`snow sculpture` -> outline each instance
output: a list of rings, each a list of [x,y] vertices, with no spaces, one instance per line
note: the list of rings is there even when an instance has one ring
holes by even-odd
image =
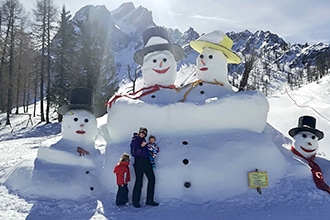
[[[236,64],[240,62],[239,56],[234,52],[231,49],[233,42],[228,36],[221,31],[217,30],[203,35],[198,39],[190,42],[190,46],[199,53],[199,55],[196,60],[196,76],[197,80],[184,88],[182,92],[184,93],[182,101],[191,101],[197,103],[201,103],[210,98],[217,98],[225,96],[225,95],[234,93],[232,86],[228,81],[228,72],[227,67],[228,63]]]
[[[144,48],[137,51],[134,55],[135,62],[140,65],[143,77],[143,81],[137,84],[136,92],[127,93],[125,92],[115,95],[110,101],[110,106],[118,99],[124,97],[135,100],[140,100],[146,103],[163,104],[176,103],[179,99],[179,94],[174,84],[177,74],[177,62],[184,56],[184,52],[181,46],[171,43],[167,32],[164,28],[158,27],[153,27],[146,30],[143,34]],[[166,93],[165,98],[160,99],[158,91],[162,90],[162,93]]]
[[[303,159],[302,163],[307,163],[311,170],[316,187],[329,193],[330,195],[330,189],[329,185],[325,182],[323,174],[325,173],[321,169],[321,165],[324,165],[325,161],[321,158],[317,158],[316,154],[319,148],[318,141],[324,138],[324,133],[316,128],[316,119],[311,116],[301,116],[298,121],[298,127],[293,128],[289,130],[289,135],[294,138],[292,145],[291,150],[296,157],[297,155],[299,159]],[[329,173],[327,173],[328,178]]]
[[[176,62],[180,60],[184,56],[184,52],[180,45],[170,43],[169,37],[166,30],[160,27],[155,27],[148,29],[143,33],[144,47],[143,49],[139,50],[134,54],[134,58],[135,62],[142,66],[141,67],[145,87],[157,85],[170,86],[174,84],[176,77],[176,68],[177,70]]]
[[[91,104],[92,98],[91,90],[83,88],[77,88],[72,90],[70,105],[59,107],[58,112],[63,115],[62,127],[62,138],[56,143],[48,147],[40,147],[38,151],[38,155],[35,161],[35,165],[32,179],[42,196],[60,199],[80,199],[84,197],[88,198],[92,197],[98,187],[97,178],[102,165],[102,161],[99,150],[96,149],[94,141],[96,136],[97,126],[96,118],[92,113],[92,108]],[[41,190],[45,187],[48,189]]]
[[[292,145],[292,151],[296,154],[300,155],[300,157],[308,159],[312,159],[316,154],[319,148],[318,141],[322,139],[324,136],[323,132],[315,128],[316,124],[316,120],[314,117],[308,116],[303,116],[299,118],[298,123],[298,127],[293,128],[289,130],[289,135],[294,138]]]
[[[107,174],[117,162],[117,158],[124,152],[128,152],[129,141],[136,128],[146,127],[154,134],[159,137],[159,145],[162,150],[159,155],[155,171],[156,179],[156,198],[181,198],[190,200],[207,201],[214,199],[223,199],[243,193],[249,190],[247,183],[247,173],[255,169],[266,170],[271,174],[270,185],[274,184],[284,173],[286,164],[285,160],[272,141],[261,133],[265,126],[269,107],[268,102],[264,95],[257,91],[234,92],[227,79],[227,62],[239,62],[239,58],[230,49],[232,42],[223,35],[224,42],[220,42],[216,48],[229,47],[223,51],[205,47],[202,53],[208,56],[212,55],[217,60],[210,62],[198,61],[201,70],[195,87],[191,84],[185,85],[177,90],[162,88],[152,84],[158,83],[164,87],[169,85],[173,82],[173,78],[163,83],[161,78],[151,71],[161,65],[153,66],[142,62],[151,60],[157,63],[159,58],[157,54],[165,54],[161,51],[154,51],[135,60],[141,64],[142,71],[150,70],[153,74],[144,72],[143,82],[148,81],[150,90],[143,88],[136,93],[112,97],[108,109],[107,122],[103,128],[108,143],[105,158],[105,166],[103,180],[112,192],[116,192],[115,179]],[[241,161],[240,165],[226,163],[229,157],[234,161]],[[210,76],[205,75],[209,72],[204,70],[203,63],[208,64],[210,68]],[[272,166],[271,160],[276,160],[280,165],[276,167]],[[179,81],[189,82],[194,81],[191,78]],[[123,85],[120,89],[124,90],[130,85]],[[215,73],[215,67],[222,74]],[[246,137],[250,137],[247,144]],[[218,36],[221,32],[215,32]]]

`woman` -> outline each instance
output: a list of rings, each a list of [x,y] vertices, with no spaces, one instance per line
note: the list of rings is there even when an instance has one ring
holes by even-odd
[[[146,205],[154,206],[158,206],[160,204],[154,201],[155,177],[152,166],[149,159],[149,152],[146,146],[146,142],[145,138],[147,135],[148,129],[141,127],[139,130],[138,134],[134,134],[132,138],[131,145],[131,153],[134,158],[134,169],[136,178],[133,190],[133,206],[137,208],[141,207],[140,203],[141,191],[143,183],[143,175],[145,174],[148,180],[147,193]]]

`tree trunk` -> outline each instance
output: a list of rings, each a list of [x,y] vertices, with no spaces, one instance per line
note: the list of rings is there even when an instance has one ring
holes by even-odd
[[[50,79],[51,65],[50,67],[51,62],[51,58],[50,51],[51,53],[50,46],[50,37],[51,39],[50,32],[50,17],[48,15],[47,19],[47,86],[46,103],[47,103],[46,110],[46,123],[50,123],[49,115],[50,113]],[[48,2],[47,13],[49,15],[50,13],[50,5]]]
[[[12,105],[12,100],[13,84],[14,76],[13,78],[14,72],[14,46],[15,41],[14,36],[14,8],[12,8],[12,12],[11,10],[9,25],[10,23],[10,45],[9,64],[9,85],[8,89],[7,106],[7,112],[6,125],[11,125],[10,121],[10,117]]]

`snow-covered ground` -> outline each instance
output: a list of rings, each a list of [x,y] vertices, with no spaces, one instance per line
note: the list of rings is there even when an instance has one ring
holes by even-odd
[[[13,115],[11,119],[12,127],[5,127],[5,114],[0,114],[0,219],[140,219],[244,219],[248,220],[257,219],[328,219],[330,212],[330,195],[316,188],[308,168],[297,161],[291,161],[289,153],[282,145],[290,146],[291,142],[287,133],[289,129],[297,126],[298,118],[303,115],[311,115],[317,119],[316,127],[325,132],[325,137],[319,142],[320,146],[318,156],[328,159],[330,158],[330,140],[328,133],[330,126],[330,88],[330,77],[324,77],[319,84],[313,83],[295,91],[283,92],[268,98],[270,109],[265,130],[258,136],[246,131],[237,136],[231,136],[233,131],[223,131],[221,138],[225,141],[224,145],[235,146],[235,142],[240,141],[247,144],[241,147],[252,146],[254,140],[260,141],[259,137],[267,137],[266,145],[270,141],[276,149],[270,153],[275,153],[274,158],[286,158],[278,161],[274,160],[266,149],[261,150],[260,158],[264,158],[271,166],[280,168],[268,168],[285,173],[282,177],[273,182],[270,175],[270,187],[262,189],[262,195],[258,194],[255,189],[249,189],[246,181],[246,188],[243,192],[237,193],[233,196],[205,201],[189,201],[188,197],[157,199],[157,187],[156,191],[156,200],[161,203],[159,207],[143,207],[137,210],[131,206],[118,208],[114,203],[115,195],[111,190],[99,196],[98,200],[84,201],[43,199],[35,198],[27,193],[23,196],[19,189],[27,189],[26,176],[33,172],[33,164],[40,146],[48,146],[58,141],[61,136],[60,126],[54,118],[54,123],[47,125],[38,123],[39,117],[32,118],[34,125],[28,124],[28,115]],[[210,164],[223,167],[239,166],[247,162],[249,157],[258,158],[254,155],[247,155],[247,159],[238,153],[227,158],[219,156],[219,162],[216,157],[210,158],[216,162]],[[9,177],[13,178],[13,173],[15,173],[17,191],[12,188],[9,192],[5,184]],[[102,136],[97,136],[96,145],[106,155],[106,144]],[[326,179],[330,181],[330,171],[330,164],[322,168]],[[242,181],[241,176],[233,173],[233,185],[239,185]],[[212,143],[216,142],[215,138],[205,141],[201,135],[201,141]],[[180,140],[180,134],[176,134],[173,142]],[[291,165],[287,169],[292,172],[283,172],[286,168],[283,164]],[[159,168],[162,168],[163,161],[159,157]],[[192,161],[197,161],[194,154],[190,154]],[[232,189],[228,187],[228,194],[233,195]],[[166,145],[168,140],[164,139],[160,144]],[[251,153],[256,154],[256,149],[252,148]],[[244,154],[248,154],[248,150],[243,149]],[[223,153],[233,152],[224,149]],[[104,117],[97,120],[102,123]],[[109,176],[113,178],[113,173],[109,172]],[[240,158],[234,162],[233,158]],[[21,169],[17,175],[17,168]],[[188,136],[182,132],[182,136]],[[278,151],[282,156],[278,156]]]

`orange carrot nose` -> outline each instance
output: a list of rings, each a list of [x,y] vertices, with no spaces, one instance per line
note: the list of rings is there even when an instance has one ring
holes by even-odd
[[[162,67],[163,63],[162,60],[159,65],[159,67]]]
[[[202,64],[205,66],[205,63],[203,59],[200,59]]]

